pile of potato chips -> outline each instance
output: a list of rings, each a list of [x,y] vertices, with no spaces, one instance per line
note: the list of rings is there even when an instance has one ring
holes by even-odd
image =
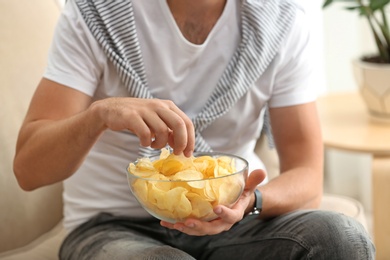
[[[230,206],[235,202],[241,194],[245,185],[245,174],[236,174],[235,159],[226,155],[216,156],[206,155],[188,158],[183,155],[176,155],[172,153],[167,149],[162,149],[159,158],[153,161],[148,158],[139,159],[136,163],[129,163],[128,172],[140,178],[129,178],[130,183],[133,193],[148,212],[161,219],[171,222],[184,221],[187,217],[196,218],[208,221],[216,217],[213,211],[213,207],[220,204]]]

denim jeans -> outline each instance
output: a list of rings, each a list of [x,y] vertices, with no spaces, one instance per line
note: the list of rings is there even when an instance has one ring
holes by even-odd
[[[119,217],[104,213],[100,214],[72,231],[65,240],[60,250],[60,260],[66,260],[75,259],[79,260],[128,259],[178,259],[182,260],[191,259],[224,260],[235,259],[275,259],[279,260],[290,259],[324,259],[328,260],[347,259],[360,260],[375,259],[375,248],[369,236],[362,225],[352,218],[333,212],[315,210],[313,211],[298,211],[268,220],[255,220],[244,223],[237,223],[230,230],[217,235],[209,236],[190,236],[175,230],[170,230],[160,226],[158,220],[136,220],[126,217]]]

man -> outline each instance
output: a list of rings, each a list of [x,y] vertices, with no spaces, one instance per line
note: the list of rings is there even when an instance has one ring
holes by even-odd
[[[60,251],[60,259],[301,259],[374,259],[374,246],[361,225],[349,218],[335,213],[315,211],[321,201],[323,156],[320,129],[315,107],[316,90],[310,77],[310,42],[303,11],[292,1],[175,0],[161,1],[74,1],[67,3],[57,27],[49,57],[48,67],[35,93],[19,136],[14,164],[15,174],[22,189],[30,190],[64,180],[65,226],[70,232]],[[218,218],[208,223],[193,219],[173,224],[156,220],[143,210],[129,192],[124,171],[128,163],[150,152],[149,148],[160,149],[168,145],[178,154],[189,156],[195,151],[213,150],[239,155],[249,160],[252,170],[242,196],[231,209],[221,206],[213,208]],[[273,136],[280,160],[281,176],[267,183],[261,160],[252,151],[263,126],[263,115],[266,104],[269,108]],[[260,216],[251,214],[255,205],[262,208]]]

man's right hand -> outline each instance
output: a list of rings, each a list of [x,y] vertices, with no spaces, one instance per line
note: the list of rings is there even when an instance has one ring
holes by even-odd
[[[175,154],[179,154],[183,153],[187,156],[191,155],[193,151],[195,142],[195,137],[194,128],[191,119],[171,101],[167,100],[130,98],[126,97],[118,97],[100,100],[91,105],[91,109],[97,111],[97,113],[106,127],[115,131],[127,129],[139,137],[141,146],[151,146],[152,148],[159,149],[165,147],[167,143],[172,147]]]

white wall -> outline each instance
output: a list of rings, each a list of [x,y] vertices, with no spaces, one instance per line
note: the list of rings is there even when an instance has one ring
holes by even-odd
[[[57,3],[61,6],[63,6],[65,4],[66,0],[54,0],[58,2]]]
[[[357,89],[353,76],[351,66],[351,60],[357,58],[363,53],[369,53],[375,50],[373,44],[372,37],[365,19],[358,16],[357,12],[351,12],[343,9],[344,5],[339,3],[336,3],[323,10],[323,24],[325,55],[325,64],[327,83],[327,89],[331,92],[347,91]]]

